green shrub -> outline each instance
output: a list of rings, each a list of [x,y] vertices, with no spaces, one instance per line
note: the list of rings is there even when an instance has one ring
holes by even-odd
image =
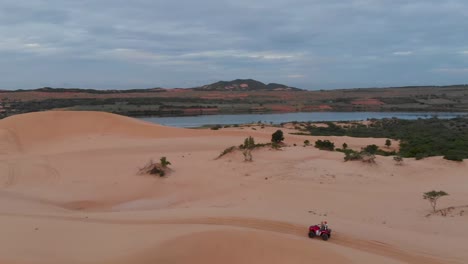
[[[388,118],[380,120],[372,120],[372,126],[359,125],[355,124],[351,125],[347,128],[337,126],[332,123],[327,123],[329,127],[318,127],[310,125],[306,127],[309,135],[320,136],[342,136],[383,138],[394,139],[401,140],[398,154],[404,157],[413,157],[417,159],[432,156],[453,156],[450,152],[455,150],[458,151],[457,157],[452,157],[456,160],[463,159],[468,159],[468,129],[465,129],[468,123],[467,117],[459,117],[450,120],[434,118],[413,120],[407,120],[392,118]],[[378,151],[376,154],[385,155],[391,155],[392,154]]]
[[[353,150],[345,150],[344,153],[345,155],[344,160],[347,161],[362,160],[362,156],[361,153],[357,152]]]
[[[379,149],[377,145],[373,144],[371,145],[366,146],[363,150],[366,152],[367,152],[371,154],[376,154],[376,153],[378,150]]]
[[[256,147],[255,141],[253,137],[250,136],[244,140],[244,144],[242,145],[241,146],[242,149],[252,149]]]
[[[151,160],[142,168],[140,169],[138,173],[140,174],[159,175],[160,177],[164,177],[165,176],[167,171],[170,170],[167,166],[171,164],[165,157],[160,158],[160,163],[156,163]]]
[[[166,157],[161,157],[160,159],[160,163],[163,168],[165,168],[169,165],[171,165],[171,162],[168,161]]]
[[[280,149],[281,149],[281,144],[276,142],[272,142],[271,145],[272,148],[277,150]]]
[[[428,156],[424,153],[418,153],[414,156],[416,160],[421,160],[427,157]]]
[[[271,142],[276,143],[280,143],[284,140],[284,136],[282,130],[278,130],[272,134],[272,137]]]
[[[326,150],[333,151],[335,147],[334,143],[328,140],[317,140],[315,143],[315,147],[321,150]]]
[[[389,139],[387,139],[385,143],[385,145],[388,149],[391,145],[391,140]]]
[[[455,150],[451,150],[447,152],[447,153],[443,158],[448,160],[462,162],[464,158],[464,154],[460,151]]]
[[[236,150],[237,148],[236,146],[232,146],[227,148],[215,159],[218,159]]]
[[[210,128],[212,130],[218,130],[222,128],[222,126],[220,125],[216,125]]]

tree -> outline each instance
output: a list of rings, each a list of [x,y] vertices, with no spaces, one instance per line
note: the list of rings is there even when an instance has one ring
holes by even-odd
[[[280,143],[284,140],[284,138],[282,130],[278,130],[272,134],[272,137],[271,142],[279,144]]]
[[[255,148],[255,141],[253,137],[250,136],[244,140],[244,145],[243,143],[242,148],[247,149],[251,149]]]
[[[310,141],[309,140],[305,140],[304,143],[305,146],[309,146],[310,145]]]
[[[391,140],[389,139],[387,139],[385,143],[385,145],[388,149],[391,145]]]
[[[347,149],[348,147],[347,143],[343,143],[342,147],[344,148],[342,149]]]
[[[434,213],[436,212],[436,207],[438,199],[444,196],[450,195],[444,191],[439,191],[431,190],[433,191],[426,192],[422,195],[425,200],[429,200],[430,203]]]
[[[253,137],[250,136],[244,140],[244,144],[241,146],[243,150],[242,152],[244,156],[244,161],[253,161],[253,158],[251,152],[255,147],[255,142]]]

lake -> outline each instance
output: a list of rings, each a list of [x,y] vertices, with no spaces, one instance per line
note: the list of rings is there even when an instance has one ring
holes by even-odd
[[[204,115],[196,116],[174,117],[143,117],[138,119],[167,126],[191,128],[189,127],[200,127],[206,125],[220,125],[241,124],[258,122],[278,124],[286,122],[297,121],[347,121],[364,120],[372,118],[378,119],[395,117],[401,119],[408,119],[429,118],[435,116],[439,118],[453,118],[459,116],[468,115],[468,113],[444,112],[431,113],[427,112],[296,112],[294,113],[268,114],[245,114],[223,115]]]

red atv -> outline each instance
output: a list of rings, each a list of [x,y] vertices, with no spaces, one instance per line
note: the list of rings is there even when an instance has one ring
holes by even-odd
[[[308,234],[310,238],[315,238],[313,237],[319,236],[325,241],[327,241],[331,236],[331,234],[332,230],[328,228],[324,229],[321,229],[319,225],[314,225],[309,227],[309,234]]]

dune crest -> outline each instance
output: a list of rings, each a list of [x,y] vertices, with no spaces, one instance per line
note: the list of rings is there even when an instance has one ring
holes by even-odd
[[[7,141],[13,146],[8,147],[14,150],[28,147],[28,146],[66,140],[72,138],[93,135],[107,136],[106,135],[118,136],[152,138],[158,138],[184,136],[191,136],[198,134],[204,134],[204,131],[200,131],[188,133],[185,129],[167,127],[142,121],[132,118],[103,112],[81,111],[45,111],[11,116],[0,121],[0,143]]]

